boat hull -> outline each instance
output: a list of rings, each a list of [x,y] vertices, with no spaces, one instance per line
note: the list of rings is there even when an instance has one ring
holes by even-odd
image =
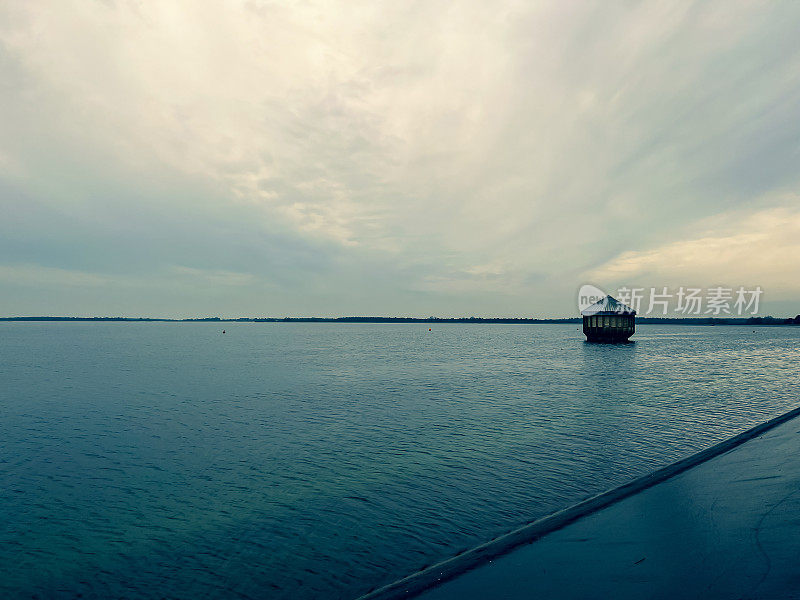
[[[597,343],[628,343],[635,330],[635,317],[632,315],[591,315],[583,317],[583,332],[586,336],[588,342]]]

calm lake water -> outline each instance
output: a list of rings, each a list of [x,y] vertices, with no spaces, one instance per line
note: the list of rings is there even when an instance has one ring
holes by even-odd
[[[800,328],[638,326],[634,344],[623,346],[588,345],[574,325],[438,325],[406,324],[6,323],[0,326],[0,596],[61,598],[351,598],[555,510],[697,451],[800,404]]]

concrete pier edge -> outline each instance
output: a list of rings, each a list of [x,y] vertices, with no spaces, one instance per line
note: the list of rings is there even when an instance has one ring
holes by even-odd
[[[458,576],[476,567],[510,552],[520,546],[533,542],[547,534],[562,528],[571,523],[664,481],[713,458],[721,455],[781,424],[800,416],[800,406],[792,410],[699,452],[632,481],[584,500],[576,504],[536,520],[528,524],[467,551],[360,596],[357,600],[392,600],[410,597]]]

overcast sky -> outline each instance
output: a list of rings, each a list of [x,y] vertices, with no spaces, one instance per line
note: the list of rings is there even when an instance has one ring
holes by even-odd
[[[627,286],[762,286],[763,314],[800,314],[800,2],[396,2],[336,2],[5,0],[0,13],[0,315],[251,316],[274,315],[557,316],[577,314],[576,291],[585,282],[610,290]]]

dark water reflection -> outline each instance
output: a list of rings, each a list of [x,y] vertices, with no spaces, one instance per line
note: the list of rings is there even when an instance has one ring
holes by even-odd
[[[6,323],[0,325],[0,587],[1,596],[183,598],[349,598],[592,494],[657,468],[798,405],[800,328],[640,327],[634,344],[615,346],[585,344],[574,325],[436,325],[431,333],[423,325],[255,324],[215,324],[96,323]]]

